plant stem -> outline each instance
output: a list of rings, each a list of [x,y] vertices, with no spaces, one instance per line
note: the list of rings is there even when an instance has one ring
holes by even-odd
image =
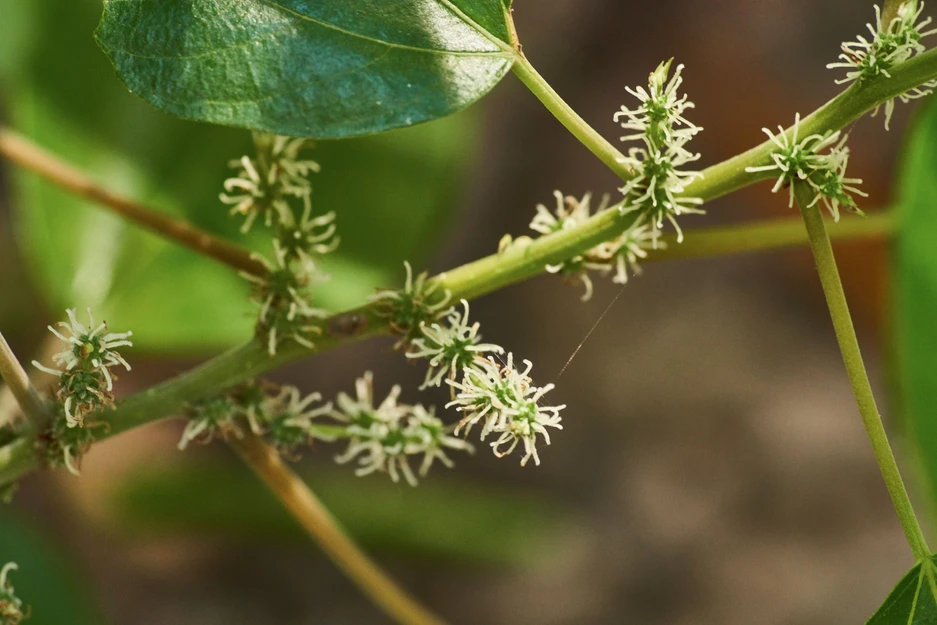
[[[283,345],[274,357],[270,357],[265,346],[253,341],[219,356],[190,371],[121,401],[117,409],[101,413],[96,420],[108,424],[106,438],[177,413],[187,404],[204,399],[225,389],[299,359],[385,332],[386,322],[372,314],[365,306],[334,315],[324,323],[329,332],[318,340],[313,351],[291,343]],[[663,237],[669,247],[652,253],[647,261],[681,258],[778,248],[806,242],[807,238],[799,219],[786,218],[751,225],[695,230],[687,242],[678,246],[671,235]],[[496,267],[501,255],[494,255],[437,277],[453,292],[453,299],[472,299],[496,289],[494,278],[483,279],[490,267],[477,267],[481,262]],[[888,213],[871,215],[865,219],[848,219],[837,225],[832,236],[845,242],[863,237],[885,236],[894,230],[896,220]],[[549,256],[526,256],[526,251],[538,243],[504,253],[517,256],[516,265],[512,262],[497,278],[497,284],[502,286],[542,272]],[[38,456],[29,444],[17,445],[13,457],[0,455],[0,486],[12,481],[38,466]],[[346,327],[345,320],[356,319],[353,326],[361,329],[353,333],[338,332],[331,329]]]
[[[8,388],[33,427],[37,428],[45,422],[46,412],[43,402],[31,384],[28,375],[15,356],[2,333],[0,333],[0,376],[6,383]]]
[[[252,258],[248,252],[207,232],[198,229],[184,221],[174,219],[125,197],[110,192],[98,185],[88,176],[35,145],[24,137],[8,129],[0,128],[0,154],[17,164],[40,175],[72,193],[91,200],[152,232],[240,271],[259,276],[267,274],[263,264]]]
[[[362,552],[340,527],[321,502],[301,479],[282,462],[278,453],[261,439],[251,434],[242,439],[232,438],[229,443],[272,491],[336,565],[364,591],[374,602],[399,623],[407,625],[441,625],[444,621],[424,607],[386,575],[367,555]]]
[[[631,170],[622,163],[625,156],[580,117],[557,93],[529,62],[522,52],[517,52],[517,58],[512,68],[515,74],[546,107],[573,135],[611,170],[622,179],[626,180],[634,176]]]
[[[801,211],[841,352],[865,428],[872,444],[873,451],[899,519],[916,560],[921,561],[930,556],[930,551],[916,517],[884,428],[872,391],[862,357],[830,241],[823,219],[819,202],[814,203],[814,192],[807,186],[797,182],[795,196]]]

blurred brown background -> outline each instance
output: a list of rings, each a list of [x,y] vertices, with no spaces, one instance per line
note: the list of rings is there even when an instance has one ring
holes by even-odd
[[[808,251],[794,251],[646,265],[645,275],[633,281],[561,378],[559,370],[619,289],[599,279],[594,301],[580,304],[579,291],[548,275],[482,299],[471,308],[487,338],[534,362],[537,382],[557,381],[552,400],[567,404],[563,429],[541,453],[543,466],[519,468],[515,457],[497,461],[482,444],[474,457],[460,457],[455,471],[436,470],[428,481],[436,488],[472,486],[537,504],[550,514],[533,525],[534,551],[510,562],[471,561],[393,547],[393,541],[370,540],[369,549],[404,585],[455,623],[592,624],[832,625],[864,622],[911,562],[852,399]],[[570,104],[607,137],[620,134],[610,116],[629,98],[622,87],[642,83],[659,61],[671,57],[687,65],[685,88],[697,105],[691,119],[706,129],[693,143],[707,166],[763,140],[760,127],[792,123],[795,111],[809,112],[837,93],[833,73],[823,67],[837,56],[839,42],[860,32],[873,13],[869,3],[838,0],[745,2],[741,0],[630,2],[618,0],[516,0],[515,17],[528,57]],[[164,423],[103,443],[88,457],[81,481],[62,472],[29,478],[14,504],[28,524],[55,538],[100,605],[105,623],[144,625],[383,623],[385,619],[311,544],[290,532],[257,534],[125,527],[111,510],[114,482],[141,469],[209,461],[239,466],[222,445],[176,453],[179,423]],[[456,217],[431,267],[439,271],[494,251],[502,233],[524,234],[536,204],[552,202],[551,193],[614,192],[614,178],[510,76],[482,104],[484,141],[467,177]],[[423,371],[407,365],[386,340],[374,340],[292,366],[275,377],[330,396],[348,388],[364,368],[373,368],[382,390],[400,382],[414,400]],[[868,363],[884,398],[881,338],[888,307],[885,245],[865,242],[837,248]],[[57,313],[46,308],[26,281],[10,226],[7,193],[0,209],[0,322],[25,360]],[[853,131],[851,174],[864,179],[870,209],[888,205],[900,140],[912,107],[899,105],[889,134],[879,119],[862,120]],[[709,204],[707,216],[683,220],[688,228],[797,213],[765,183]],[[198,361],[140,361],[121,381],[125,394],[190,367]],[[330,447],[306,455],[309,472],[333,472]],[[409,502],[408,486],[393,486],[378,476],[366,479],[370,487]],[[483,530],[496,543],[503,528],[494,512]]]

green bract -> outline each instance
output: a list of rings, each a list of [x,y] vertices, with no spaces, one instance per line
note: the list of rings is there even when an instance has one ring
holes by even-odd
[[[129,88],[155,105],[181,117],[293,136],[336,138],[373,133],[443,117],[470,105],[496,85],[516,60],[508,0],[105,0],[105,11],[96,37]]]

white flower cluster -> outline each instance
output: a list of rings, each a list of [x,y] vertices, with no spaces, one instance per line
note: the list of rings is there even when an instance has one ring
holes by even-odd
[[[4,625],[17,625],[23,620],[24,616],[22,606],[22,601],[15,595],[15,591],[13,586],[9,579],[9,573],[18,569],[18,566],[11,562],[4,565],[0,570],[0,622]]]
[[[384,400],[375,406],[372,373],[368,372],[357,380],[355,398],[341,392],[336,400],[337,408],[332,411],[333,418],[347,425],[345,432],[349,442],[345,452],[336,457],[338,463],[357,462],[356,475],[362,476],[377,472],[387,472],[394,482],[398,482],[401,474],[410,485],[417,486],[417,475],[410,466],[410,456],[423,455],[418,472],[421,477],[425,477],[436,459],[451,469],[453,463],[445,450],[472,451],[472,446],[464,440],[449,435],[453,427],[444,425],[432,412],[421,405],[407,405],[397,403],[401,388],[396,385]]]
[[[421,333],[423,324],[431,323],[445,315],[450,308],[451,293],[447,290],[440,291],[440,282],[428,279],[428,273],[424,272],[414,277],[412,267],[408,261],[404,261],[406,276],[404,287],[400,290],[381,290],[370,297],[368,301],[376,315],[388,320],[391,330],[402,337],[394,347],[399,348],[407,345]]]
[[[318,259],[338,248],[334,211],[318,216],[313,215],[311,196],[313,188],[308,176],[320,169],[316,162],[299,158],[299,153],[308,140],[254,133],[257,156],[252,159],[245,156],[231,165],[240,168],[238,176],[225,181],[225,193],[221,194],[221,201],[233,205],[232,214],[238,213],[247,216],[242,232],[248,230],[261,215],[265,225],[275,230],[273,245],[274,257],[272,261],[260,256],[255,256],[268,268],[265,276],[241,274],[253,284],[251,298],[260,306],[256,333],[262,337],[271,356],[275,355],[277,347],[285,340],[292,340],[307,348],[313,347],[312,338],[322,333],[317,322],[328,315],[312,305],[310,288],[330,278],[320,268]]]
[[[875,26],[867,24],[872,39],[859,35],[856,41],[842,43],[839,61],[827,65],[828,69],[845,68],[847,72],[845,77],[836,81],[837,84],[860,82],[880,76],[891,77],[889,70],[899,64],[924,51],[926,47],[921,42],[921,38],[937,33],[937,29],[923,30],[932,22],[930,17],[919,22],[923,9],[923,1],[910,0],[900,5],[895,15],[887,24],[883,23],[883,17],[879,6],[875,6]],[[936,79],[897,96],[904,103],[929,95],[937,85]],[[895,105],[894,97],[885,103],[885,128],[888,129]],[[876,107],[873,116],[877,114],[880,107]]]
[[[462,314],[455,306],[448,311],[446,320],[442,323],[421,323],[419,337],[413,339],[410,350],[405,355],[410,359],[425,358],[429,361],[426,377],[420,389],[442,386],[443,377],[455,378],[458,372],[472,365],[475,359],[485,353],[503,353],[503,348],[495,344],[481,343],[479,333],[480,323],[469,324],[469,303],[462,299],[463,310]]]
[[[52,326],[47,328],[65,344],[65,350],[52,356],[57,368],[47,367],[34,360],[32,364],[42,371],[60,377],[60,382],[55,395],[62,403],[68,427],[82,427],[86,415],[102,405],[113,405],[113,380],[116,376],[110,370],[113,366],[122,366],[129,371],[131,367],[115,349],[131,345],[132,332],[120,333],[108,332],[105,321],[95,326],[92,311],[88,308],[89,325],[86,326],[77,320],[75,308],[66,310],[69,322],[58,323],[69,335],[61,333]]]
[[[685,111],[694,106],[685,95],[681,96],[677,92],[682,82],[682,65],[677,66],[671,78],[670,74],[671,60],[663,63],[650,75],[648,88],[626,89],[641,102],[635,109],[624,107],[615,115],[615,120],[632,133],[622,137],[622,141],[641,140],[645,146],[631,148],[622,162],[631,169],[634,175],[620,188],[626,199],[621,208],[622,212],[639,211],[639,223],[648,222],[655,242],[666,219],[673,225],[681,242],[683,236],[676,219],[679,215],[704,212],[698,208],[702,203],[702,199],[684,196],[684,191],[691,182],[702,177],[700,171],[683,171],[682,167],[699,159],[699,155],[686,150],[686,144],[702,129],[688,121],[684,115]]]
[[[849,156],[849,149],[845,144],[849,137],[837,131],[800,137],[800,115],[796,114],[794,124],[789,134],[780,126],[776,135],[766,128],[762,129],[777,148],[771,155],[772,164],[762,166],[747,167],[745,171],[753,173],[768,172],[779,176],[771,192],[776,192],[786,186],[789,190],[789,207],[794,205],[794,183],[801,182],[808,184],[817,195],[810,206],[822,201],[836,222],[840,218],[840,205],[862,215],[851,195],[868,196],[854,185],[862,183],[861,179],[847,178],[845,174]]]
[[[549,445],[551,441],[547,428],[562,429],[560,412],[565,406],[541,406],[540,401],[546,393],[554,388],[553,383],[543,387],[533,386],[529,373],[533,364],[524,360],[525,368],[522,372],[514,367],[513,354],[509,353],[506,362],[502,363],[489,359],[477,359],[471,367],[465,368],[462,381],[446,380],[459,393],[446,407],[454,407],[464,415],[456,427],[455,434],[464,429],[467,435],[475,424],[484,422],[480,436],[483,441],[492,433],[498,438],[489,444],[496,456],[502,457],[513,452],[518,445],[523,442],[524,454],[520,463],[523,467],[532,457],[538,466],[541,462],[536,448],[538,435]]]
[[[254,133],[257,155],[253,159],[245,155],[229,164],[239,172],[224,182],[224,192],[219,195],[222,202],[232,206],[231,213],[246,216],[241,232],[248,232],[257,218],[262,216],[265,224],[269,227],[274,225],[274,221],[292,220],[292,210],[289,203],[290,198],[308,198],[312,190],[309,175],[320,171],[320,165],[314,161],[299,159],[299,153],[309,143],[307,139]]]
[[[588,271],[595,271],[605,276],[614,271],[613,282],[620,284],[627,284],[629,271],[637,276],[641,274],[640,260],[646,258],[648,249],[665,247],[664,242],[659,242],[651,224],[638,221],[616,238],[593,247],[585,253],[555,265],[547,265],[546,270],[551,273],[558,273],[579,280],[585,288],[581,301],[588,301],[593,295],[594,286]],[[559,191],[555,191],[556,207],[552,214],[546,206],[538,205],[536,215],[530,224],[531,229],[543,235],[548,235],[581,225],[591,218],[591,194],[587,194],[581,199],[564,195]],[[607,196],[597,209],[596,214],[609,210]]]

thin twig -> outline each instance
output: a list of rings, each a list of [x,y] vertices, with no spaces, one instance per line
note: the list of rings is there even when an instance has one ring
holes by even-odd
[[[13,418],[19,409],[19,405],[9,386],[4,386],[0,391],[0,428],[8,421],[12,422]],[[35,360],[42,362],[49,360],[55,352],[59,350],[60,344],[58,338],[49,333],[38,348]],[[37,369],[33,369],[29,377],[31,383],[37,392],[41,396],[57,379]]]
[[[228,442],[274,493],[334,563],[370,597],[374,602],[399,623],[406,625],[442,625],[443,621],[427,609],[400,587],[365,554],[357,546],[339,526],[321,502],[303,481],[283,463],[278,453],[261,439],[252,435],[241,438],[233,438]]]
[[[0,375],[6,383],[9,390],[15,398],[23,412],[29,419],[31,424],[37,427],[45,421],[46,410],[42,401],[35,389],[31,385],[28,375],[17,359],[2,333],[0,333]]]
[[[820,202],[814,201],[814,191],[804,183],[796,183],[795,196],[803,217],[820,278],[847,373],[852,386],[862,420],[873,448],[874,454],[893,504],[916,560],[921,561],[931,554],[909,498],[877,407],[863,360],[830,241],[822,215]]]
[[[8,129],[0,128],[0,154],[17,164],[42,176],[74,194],[87,198],[109,209],[127,219],[161,236],[240,271],[259,276],[266,275],[266,268],[246,251],[233,244],[195,227],[184,221],[174,219],[151,208],[102,188],[87,175],[34,144],[24,137]]]

